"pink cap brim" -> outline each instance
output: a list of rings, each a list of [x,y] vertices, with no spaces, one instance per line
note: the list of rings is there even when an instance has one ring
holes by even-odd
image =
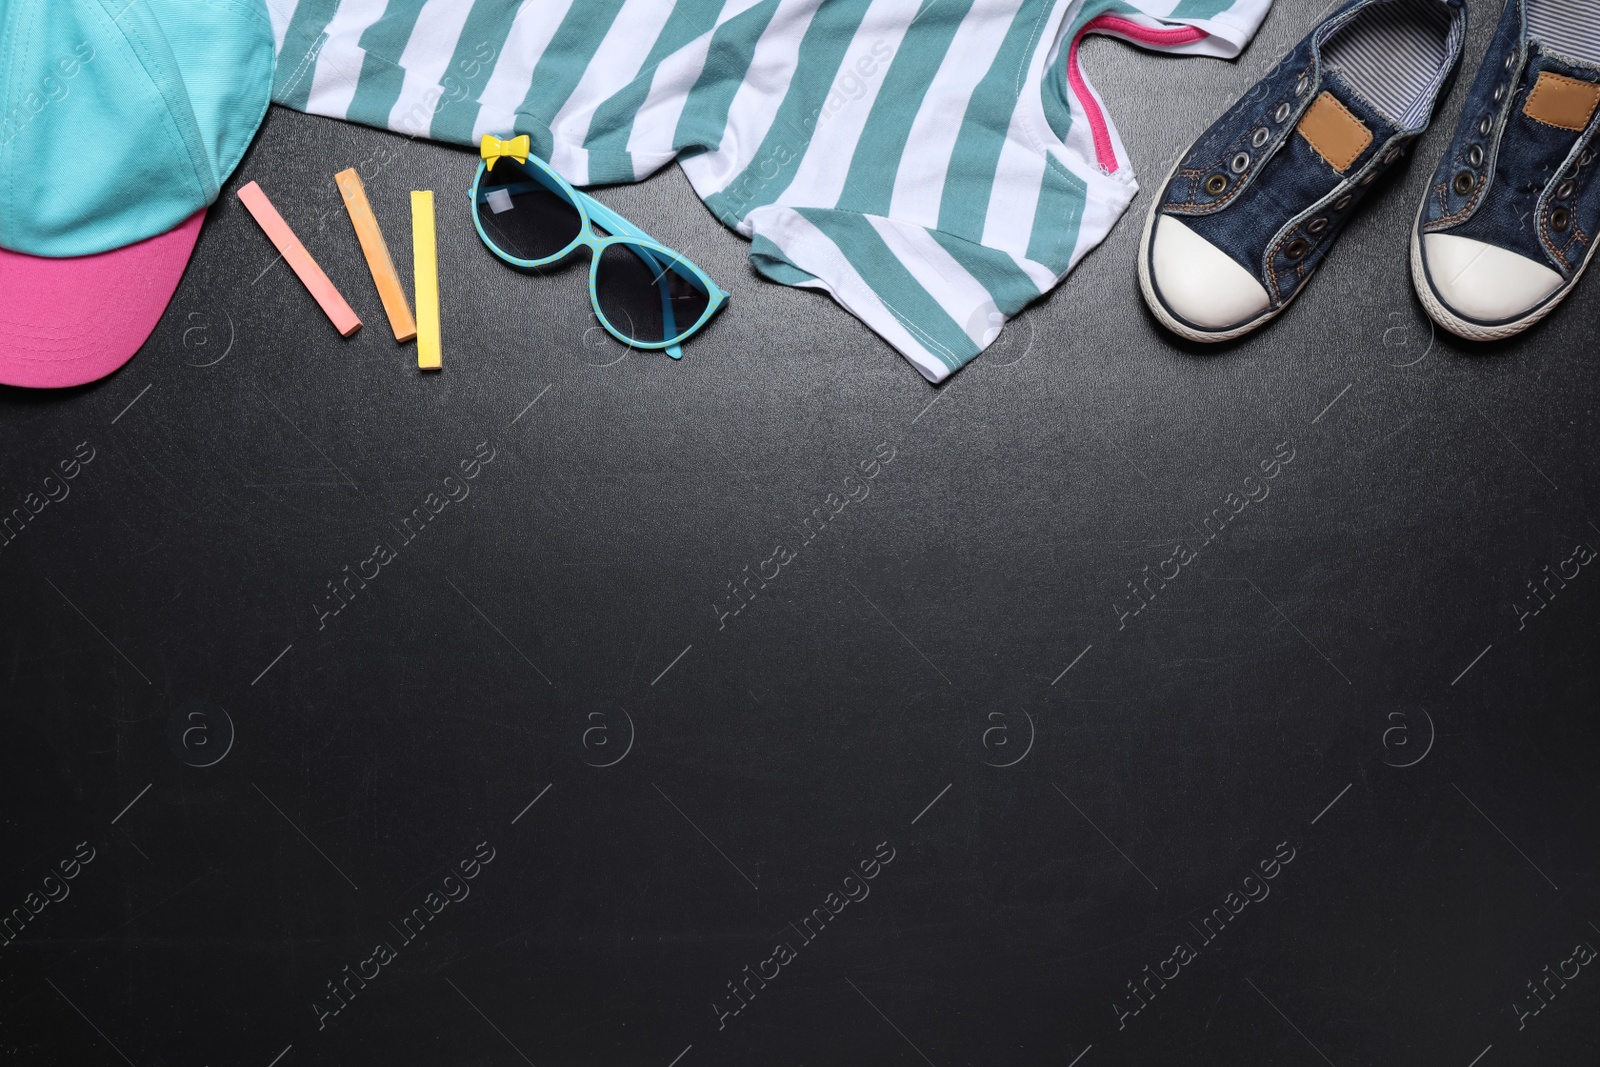
[[[93,255],[68,258],[44,258],[0,249],[0,384],[36,388],[59,388],[85,384],[106,376],[127,363],[151,334],[176,290],[199,235],[205,212],[201,210],[172,230],[125,247]]]

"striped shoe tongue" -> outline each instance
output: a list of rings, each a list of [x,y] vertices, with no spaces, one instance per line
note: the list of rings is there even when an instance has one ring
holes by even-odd
[[[1421,126],[1429,115],[1440,80],[1451,62],[1450,38],[1456,16],[1453,8],[1440,0],[1394,0],[1370,5],[1338,29],[1320,48],[1324,66],[1338,75],[1382,116],[1396,127],[1409,129]]]
[[[1585,63],[1600,65],[1600,0],[1526,0],[1526,15],[1528,35],[1549,50]]]

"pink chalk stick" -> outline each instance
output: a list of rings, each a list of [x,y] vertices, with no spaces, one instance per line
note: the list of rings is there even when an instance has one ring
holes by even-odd
[[[343,337],[349,337],[363,325],[359,318],[291,229],[256,182],[252,181],[238,190],[238,197]]]

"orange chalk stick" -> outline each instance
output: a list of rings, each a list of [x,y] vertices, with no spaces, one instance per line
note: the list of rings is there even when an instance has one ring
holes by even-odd
[[[364,190],[364,186],[356,169],[350,168],[336,174],[335,178],[397,342],[412,341],[417,335],[417,328],[386,243]]]
[[[238,197],[311,294],[342,336],[348,337],[361,327],[362,323],[331,281],[318,265],[254,180],[238,190]]]

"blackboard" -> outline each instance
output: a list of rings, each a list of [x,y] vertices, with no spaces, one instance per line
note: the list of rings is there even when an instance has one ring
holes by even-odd
[[[622,348],[595,329],[579,267],[540,276],[511,271],[483,249],[464,210],[472,153],[276,109],[207,223],[183,284],[145,349],[115,376],[76,391],[0,393],[0,482],[6,501],[49,496],[0,548],[3,672],[0,1054],[6,1063],[94,1065],[653,1065],[1550,1064],[1587,1062],[1596,1046],[1596,646],[1596,453],[1595,278],[1547,322],[1508,344],[1471,346],[1431,328],[1409,287],[1407,228],[1463,89],[1287,315],[1242,342],[1213,351],[1173,342],[1139,303],[1132,260],[1149,186],[1166,162],[1308,28],[1317,7],[1283,0],[1239,62],[1155,57],[1099,40],[1082,53],[1148,187],[1103,246],[970,366],[938,390],[825,296],[763,282],[676,170],[598,195],[721,280],[734,302],[678,362]],[[331,175],[355,165],[388,232],[406,234],[411,188],[438,198],[445,370],[426,376],[388,334]],[[284,269],[232,193],[259,180],[368,322],[343,341]],[[1499,12],[1476,1],[1464,83]]]

